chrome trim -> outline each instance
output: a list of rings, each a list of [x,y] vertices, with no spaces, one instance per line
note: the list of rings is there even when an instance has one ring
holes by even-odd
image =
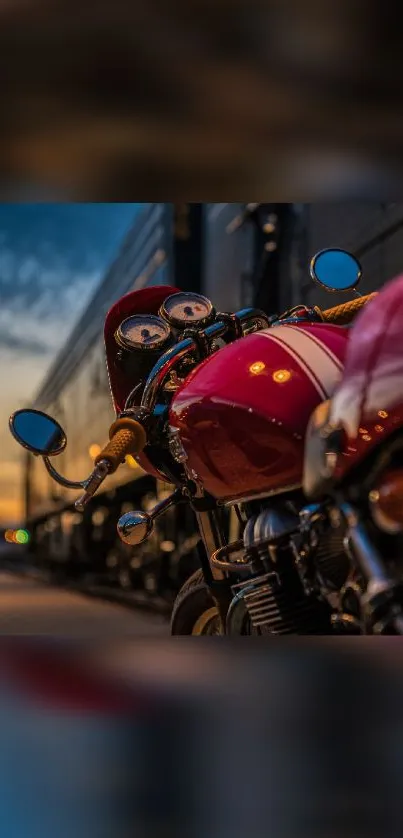
[[[100,460],[89,477],[84,486],[85,490],[83,494],[75,503],[75,508],[80,512],[84,511],[85,507],[92,498],[95,493],[110,471],[110,463],[106,460]]]
[[[185,339],[169,350],[157,361],[146,382],[141,401],[141,405],[152,411],[156,403],[159,390],[162,388],[165,381],[169,374],[180,360],[187,355],[190,350],[197,350],[194,341],[190,339]]]
[[[197,346],[194,340],[188,338],[181,341],[166,352],[157,362],[151,371],[145,385],[141,402],[141,406],[145,407],[150,410],[154,408],[159,391],[163,386],[169,374],[175,367],[188,353],[197,352]],[[235,313],[241,321],[244,335],[270,327],[270,318],[258,309],[248,308]],[[213,341],[226,334],[229,324],[218,321],[199,333],[208,341]]]
[[[295,491],[302,488],[302,483],[297,483],[288,485],[277,490],[266,491],[259,494],[253,494],[224,501],[217,501],[220,506],[229,507],[238,504],[280,495],[291,491]]]
[[[126,513],[120,517],[117,525],[117,529],[119,537],[124,543],[134,546],[139,544],[147,540],[153,530],[155,520],[166,512],[171,507],[183,501],[183,495],[181,489],[176,489],[173,493],[166,498],[162,500],[149,512],[137,511],[133,511]]]
[[[212,575],[215,580],[220,580],[224,578],[223,571],[213,565],[210,558],[221,548],[225,546],[225,539],[219,523],[217,514],[214,510],[201,512],[194,510],[198,525],[200,534],[202,539],[210,565]]]
[[[47,456],[43,456],[42,458],[46,468],[49,474],[57,483],[66,488],[73,489],[85,488],[87,483],[88,479],[83,481],[71,481],[59,474],[54,468],[50,462]]]
[[[146,512],[140,511],[130,511],[120,517],[117,524],[117,530],[120,540],[124,543],[131,546],[136,546],[147,540],[153,529],[153,520],[151,515]]]
[[[168,435],[168,444],[171,455],[176,462],[180,464],[184,463],[188,460],[188,456],[186,452],[182,443],[179,429],[169,426]]]
[[[75,507],[78,511],[82,512],[89,501],[93,496],[98,488],[109,473],[110,469],[110,463],[106,460],[101,460],[94,469],[90,476],[83,481],[71,481],[59,474],[54,468],[47,457],[43,456],[42,458],[49,475],[59,484],[65,488],[72,489],[84,489],[85,491],[75,503]]]
[[[245,554],[244,541],[241,539],[220,548],[213,553],[210,558],[210,564],[217,569],[225,571],[233,571],[240,567],[244,569],[245,567],[247,568],[251,565],[250,561],[244,558]],[[233,553],[241,553],[242,551],[243,558],[240,560],[223,559],[222,556],[229,556]]]

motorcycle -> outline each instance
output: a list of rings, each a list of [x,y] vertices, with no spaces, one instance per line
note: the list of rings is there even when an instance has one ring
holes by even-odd
[[[403,275],[387,283],[375,301],[360,314],[351,331],[342,379],[333,396],[315,409],[307,428],[303,478],[304,494],[312,502],[305,515],[317,520],[312,530],[318,538],[320,530],[331,519],[339,521],[346,531],[345,547],[349,557],[349,572],[339,592],[339,609],[331,618],[340,631],[347,634],[403,634],[403,581],[401,567],[403,524],[403,368],[402,359]]]
[[[200,567],[184,584],[174,604],[171,621],[171,634],[328,634],[336,631],[340,592],[350,573],[350,560],[344,545],[346,525],[308,506],[302,485],[305,432],[314,409],[329,400],[340,380],[349,336],[348,324],[373,295],[359,297],[357,290],[362,268],[354,257],[338,248],[317,253],[310,265],[311,278],[325,290],[356,293],[356,298],[323,312],[317,307],[298,306],[276,317],[250,307],[234,313],[218,313],[206,297],[162,285],[131,292],[118,301],[107,314],[104,329],[106,360],[116,419],[109,431],[110,442],[96,458],[93,472],[84,481],[70,482],[55,470],[50,459],[65,449],[66,436],[61,426],[46,414],[36,410],[18,410],[10,419],[10,429],[17,441],[42,459],[50,475],[65,487],[84,490],[74,506],[82,512],[106,477],[130,454],[147,473],[174,486],[172,494],[149,511],[127,512],[118,521],[118,535],[130,547],[142,544],[152,534],[155,520],[174,505],[188,503],[198,523]],[[228,538],[228,510],[237,520],[238,537]]]

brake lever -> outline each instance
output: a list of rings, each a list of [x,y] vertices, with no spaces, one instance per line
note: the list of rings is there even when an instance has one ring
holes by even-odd
[[[79,497],[75,503],[75,507],[79,512],[83,512],[86,506],[109,473],[110,469],[109,463],[105,460],[101,460],[95,467],[89,478],[85,485],[85,492]]]

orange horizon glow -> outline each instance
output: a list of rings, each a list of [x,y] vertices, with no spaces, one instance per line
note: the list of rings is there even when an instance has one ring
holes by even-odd
[[[24,514],[22,498],[14,497],[16,498],[10,497],[8,498],[2,497],[0,501],[0,526],[6,528],[12,529],[17,527],[23,522]]]

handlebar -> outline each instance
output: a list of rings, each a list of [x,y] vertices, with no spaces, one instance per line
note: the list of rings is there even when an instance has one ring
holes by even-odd
[[[97,465],[102,461],[108,462],[109,466],[109,474],[114,473],[128,454],[135,455],[140,453],[146,445],[147,439],[146,433],[144,427],[140,423],[133,419],[127,417],[116,420],[111,426],[109,433],[110,441],[95,459],[95,465]]]
[[[350,323],[355,317],[360,309],[377,296],[377,292],[375,292],[365,296],[357,298],[324,311],[320,311],[320,314],[324,322],[337,324],[338,325],[344,325]]]
[[[130,418],[126,417],[117,420],[112,424],[109,432],[110,440],[94,461],[95,467],[86,484],[84,493],[75,503],[76,509],[82,512],[101,484],[108,475],[114,473],[128,454],[135,455],[140,453],[146,445],[147,440],[146,431],[140,423]]]

